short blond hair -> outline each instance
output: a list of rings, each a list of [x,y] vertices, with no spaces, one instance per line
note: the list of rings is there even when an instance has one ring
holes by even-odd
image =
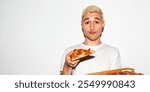
[[[97,6],[93,5],[91,5],[87,7],[83,10],[82,15],[82,20],[84,16],[86,13],[92,13],[96,12],[100,14],[103,20],[103,13],[101,9]]]

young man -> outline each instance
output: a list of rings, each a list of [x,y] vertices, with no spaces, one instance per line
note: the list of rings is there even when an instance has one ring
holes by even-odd
[[[83,43],[79,44],[78,44],[67,49],[66,50],[63,56],[61,66],[60,74],[64,75],[79,74],[85,74],[102,71],[112,69],[120,68],[121,66],[119,52],[117,49],[102,42],[101,40],[101,36],[104,29],[105,24],[103,14],[100,8],[92,5],[93,6],[87,6],[89,7],[85,8],[82,14],[82,18],[81,23],[82,29],[85,39]],[[94,58],[89,59],[82,62],[80,60],[72,61],[70,56],[72,52],[72,50],[77,49],[90,49],[95,51],[94,55],[93,53]]]

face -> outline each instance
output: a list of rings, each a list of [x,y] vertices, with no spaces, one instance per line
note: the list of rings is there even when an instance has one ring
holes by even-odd
[[[100,39],[100,37],[102,33],[104,26],[104,22],[100,14],[95,12],[93,13],[89,13],[85,14],[82,20],[82,28],[85,38],[86,39],[91,41],[95,41],[99,39]]]

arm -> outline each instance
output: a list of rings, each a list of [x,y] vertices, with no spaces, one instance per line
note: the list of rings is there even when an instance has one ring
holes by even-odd
[[[65,64],[63,68],[63,70],[61,74],[62,75],[71,75],[72,73],[72,68],[69,66]]]
[[[63,71],[61,71],[61,75],[71,75],[72,73],[73,67],[74,69],[79,62],[79,60],[73,61],[72,62],[70,55],[73,53],[71,52],[67,54],[65,58],[65,62],[63,67]]]
[[[114,69],[121,68],[121,63],[119,51],[118,49],[117,49],[113,51],[111,61],[111,68],[109,69]]]

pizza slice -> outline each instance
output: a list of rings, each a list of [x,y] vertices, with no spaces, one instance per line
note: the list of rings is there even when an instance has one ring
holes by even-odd
[[[71,57],[72,61],[85,57],[90,55],[94,53],[95,51],[88,49],[89,50],[83,49],[74,49],[72,52]]]
[[[143,75],[145,74],[135,72],[134,69],[135,68],[120,68],[118,69],[108,70],[99,72],[91,73],[87,74],[90,75]]]

